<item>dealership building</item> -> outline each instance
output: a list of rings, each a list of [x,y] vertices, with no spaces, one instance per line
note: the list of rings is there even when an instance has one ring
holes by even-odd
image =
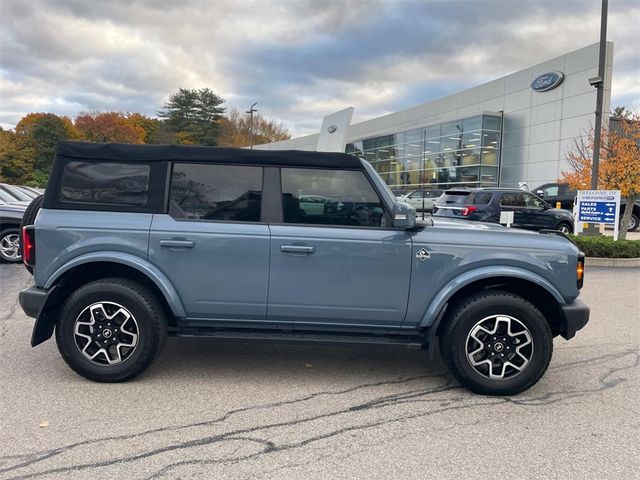
[[[583,134],[595,123],[596,90],[590,82],[598,73],[599,45],[594,44],[524,69],[473,88],[404,110],[357,123],[351,123],[354,108],[349,108],[324,116],[320,132],[311,135],[253,147],[261,149],[288,149],[330,151],[342,151],[354,154],[370,162],[394,191],[406,191],[424,188],[439,188],[489,186],[516,187],[525,182],[530,189],[547,182],[555,182],[567,167],[566,154],[571,148],[575,138]],[[610,110],[613,44],[608,42],[606,52],[606,66],[604,78],[604,113]]]

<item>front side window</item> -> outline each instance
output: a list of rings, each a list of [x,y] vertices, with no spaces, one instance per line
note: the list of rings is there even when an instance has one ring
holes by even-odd
[[[525,196],[525,200],[527,207],[534,208],[544,208],[544,202],[534,195],[530,194],[526,194]]]
[[[348,226],[379,227],[384,225],[385,209],[377,194],[362,171],[284,168],[281,171],[284,223]]]
[[[180,164],[174,164],[171,181],[169,207],[169,214],[173,217],[179,219],[260,222],[262,189],[262,167],[227,165],[199,164]]]
[[[149,189],[150,166],[146,164],[136,163],[102,162],[92,162],[70,161],[65,165],[62,175],[59,200],[64,203],[78,203],[99,205],[124,206],[143,206],[147,204]]]

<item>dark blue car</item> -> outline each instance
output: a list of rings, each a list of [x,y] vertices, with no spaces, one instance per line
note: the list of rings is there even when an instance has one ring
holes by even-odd
[[[512,227],[534,230],[550,229],[568,233],[573,232],[574,221],[571,213],[567,210],[552,208],[548,203],[531,193],[517,189],[497,188],[482,188],[472,190],[454,189],[446,191],[436,202],[435,216],[458,218],[484,222],[499,223],[501,211],[510,211],[514,212]]]

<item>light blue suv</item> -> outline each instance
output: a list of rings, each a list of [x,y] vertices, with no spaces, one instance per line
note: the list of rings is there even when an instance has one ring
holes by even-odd
[[[589,309],[577,299],[583,281],[584,255],[563,235],[531,233],[487,224],[441,219],[416,224],[415,210],[398,201],[368,163],[347,154],[292,151],[265,151],[183,146],[143,146],[65,142],[59,145],[46,193],[29,208],[22,234],[24,263],[33,271],[35,285],[19,293],[25,314],[36,318],[31,345],[39,345],[55,333],[59,351],[72,369],[89,379],[106,382],[124,381],[144,371],[160,352],[167,335],[322,342],[415,345],[432,352],[438,340],[443,358],[456,378],[473,391],[489,394],[516,394],[538,382],[551,360],[554,335],[571,339],[588,321]]]

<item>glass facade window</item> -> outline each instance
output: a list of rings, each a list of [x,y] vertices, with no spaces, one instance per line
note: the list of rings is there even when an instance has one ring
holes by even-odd
[[[464,187],[497,186],[500,155],[501,117],[494,115],[480,115],[389,135],[364,139],[346,145],[346,152],[356,155],[370,162],[383,179],[397,195],[408,193],[413,190]]]

